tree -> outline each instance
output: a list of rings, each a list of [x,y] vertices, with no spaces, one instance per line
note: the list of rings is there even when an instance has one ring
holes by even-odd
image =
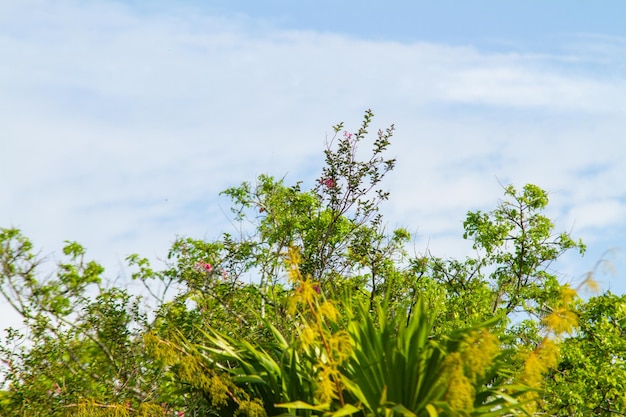
[[[499,355],[499,340],[488,331],[489,323],[456,331],[447,336],[432,337],[433,314],[428,314],[420,297],[411,310],[389,314],[389,303],[377,304],[378,313],[373,315],[364,301],[355,301],[349,293],[334,300],[325,299],[311,276],[303,276],[298,267],[301,258],[298,251],[292,248],[289,252],[289,277],[296,290],[291,298],[290,312],[295,319],[296,331],[287,337],[268,321],[274,337],[271,341],[259,342],[226,335],[211,326],[207,326],[201,343],[190,342],[180,333],[178,339],[157,341],[156,351],[171,360],[170,364],[204,394],[217,414],[250,414],[260,416],[282,414],[281,409],[286,409],[288,415],[334,414],[338,415],[359,414],[370,416],[384,416],[396,413],[419,416],[451,416],[462,415],[491,416],[510,415],[523,411],[523,403],[514,399],[529,390],[511,381],[507,374],[508,364]],[[196,376],[188,377],[189,369],[194,370]],[[349,317],[342,321],[342,312]]]
[[[253,270],[258,276],[258,284],[247,285],[258,295],[260,317],[248,316],[250,305],[241,302],[234,317],[247,316],[246,326],[207,319],[200,325],[211,330],[202,335],[178,335],[171,341],[164,340],[173,363],[191,361],[219,378],[220,363],[240,363],[228,372],[225,385],[234,397],[237,387],[229,382],[255,377],[274,375],[271,383],[266,381],[263,386],[272,387],[273,394],[258,394],[264,404],[280,401],[303,401],[309,404],[315,403],[313,382],[318,376],[309,365],[306,377],[301,376],[303,354],[295,355],[301,360],[293,363],[267,353],[293,351],[290,342],[304,324],[292,315],[286,305],[295,288],[283,278],[289,270],[283,263],[285,250],[295,246],[302,252],[298,265],[302,272],[328,300],[340,300],[348,293],[357,300],[367,301],[369,314],[400,317],[416,308],[421,292],[428,298],[428,306],[444,312],[434,329],[436,335],[446,338],[454,328],[472,328],[490,319],[501,306],[495,300],[504,296],[517,297],[501,315],[503,320],[519,306],[522,298],[532,285],[554,286],[551,296],[557,303],[562,290],[557,282],[540,269],[574,244],[563,234],[563,242],[549,240],[553,225],[539,213],[547,203],[545,192],[529,185],[519,196],[511,186],[506,192],[518,203],[521,213],[516,213],[511,203],[503,203],[495,213],[471,215],[467,222],[468,236],[476,235],[478,244],[486,247],[486,258],[461,262],[446,262],[436,259],[407,259],[403,246],[410,235],[402,228],[387,234],[377,207],[389,195],[376,187],[385,173],[393,167],[393,160],[387,160],[379,154],[387,148],[393,129],[380,131],[373,147],[374,158],[359,161],[356,147],[364,140],[372,115],[367,111],[364,123],[357,133],[341,132],[342,124],[336,127],[337,150],[327,149],[327,164],[313,191],[303,191],[299,183],[290,187],[267,176],[260,176],[256,187],[246,183],[225,192],[234,200],[236,218],[256,225],[250,234],[236,239],[228,235],[209,252],[200,251],[201,257],[191,257],[179,271],[194,271],[194,266],[210,258],[219,269],[226,265],[239,274]],[[312,385],[302,391],[308,393],[306,398],[297,398],[277,388],[286,385],[275,381],[291,380],[281,373],[292,373],[296,369],[299,380]],[[498,293],[490,283],[504,277],[506,268],[519,276],[518,285],[505,293]],[[214,384],[199,382],[191,389],[213,399]],[[272,329],[263,340],[246,338],[251,329]],[[352,317],[355,312],[339,302],[339,317]],[[520,373],[525,362],[523,358],[516,362],[510,354],[506,366],[515,365]],[[214,298],[215,292],[194,293],[194,300]],[[223,293],[217,300],[218,305],[230,305],[227,299],[238,291],[233,290],[227,298]],[[513,240],[518,254],[508,254],[505,243]],[[191,287],[194,281],[182,273],[178,281]],[[458,314],[481,305],[478,315]],[[502,232],[489,242],[490,229],[498,229]],[[506,321],[502,321],[497,336],[505,336]],[[243,359],[231,352],[253,351]],[[172,348],[184,344],[186,356]],[[467,274],[451,274],[451,265]],[[498,268],[493,275],[483,274],[489,267]],[[524,264],[525,257],[536,257],[534,263]],[[470,291],[480,287],[488,297]],[[552,245],[558,246],[560,251],[552,252],[546,249]],[[185,252],[191,254],[204,244],[200,242],[198,246]],[[532,352],[542,340],[535,337]],[[384,301],[385,309],[381,311],[375,307]],[[251,399],[247,397],[238,400],[242,405]],[[271,414],[275,409],[264,410]]]
[[[2,400],[2,415],[56,416],[69,415],[80,415],[79,410],[87,413],[89,409],[104,413],[117,407],[127,412],[140,411],[147,415],[162,415],[161,408],[150,405],[162,375],[159,369],[153,367],[145,353],[141,335],[147,324],[146,316],[140,311],[140,300],[119,288],[102,286],[103,268],[95,262],[85,260],[85,251],[79,244],[68,241],[63,251],[67,259],[59,264],[55,274],[43,279],[38,275],[41,261],[33,252],[33,244],[16,229],[0,229],[0,294],[21,316],[26,330],[9,328],[4,342],[0,347],[0,353],[6,366],[5,381],[11,387]]]
[[[116,286],[104,284],[102,266],[85,259],[85,249],[69,241],[64,250],[67,259],[59,264],[54,274],[44,277],[31,243],[15,229],[0,229],[0,294],[22,315],[28,333],[10,329],[0,348],[10,384],[1,401],[3,415],[171,415],[175,411],[208,415],[348,414],[379,415],[505,415],[516,412],[549,412],[551,401],[559,397],[561,416],[581,401],[594,405],[592,411],[620,410],[618,369],[587,365],[585,373],[572,372],[572,364],[618,358],[613,350],[592,352],[596,338],[610,338],[613,349],[621,349],[614,327],[602,325],[606,310],[620,323],[619,301],[612,298],[585,303],[569,285],[561,283],[552,266],[565,251],[586,249],[566,233],[555,233],[552,221],[544,213],[549,195],[537,186],[505,187],[504,198],[493,211],[467,213],[464,238],[472,240],[477,256],[459,260],[424,254],[410,258],[404,248],[412,236],[403,228],[388,230],[378,206],[389,198],[381,183],[396,161],[385,156],[394,131],[393,125],[370,138],[372,111],[366,111],[362,125],[352,134],[338,124],[325,152],[325,165],[311,190],[266,175],[223,191],[232,201],[235,220],[242,222],[240,236],[227,233],[213,243],[184,236],[174,241],[163,269],[153,268],[148,260],[138,255],[128,256],[133,278],[145,284],[146,297],[137,297]],[[572,395],[563,394],[561,380],[579,387],[591,380],[603,381],[600,398],[577,388]],[[364,144],[372,150],[363,157]]]

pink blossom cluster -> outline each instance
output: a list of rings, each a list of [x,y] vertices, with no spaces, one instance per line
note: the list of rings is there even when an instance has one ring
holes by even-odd
[[[47,392],[49,396],[56,395],[60,395],[62,391],[62,390],[59,384],[55,382],[53,385],[52,389]]]
[[[217,272],[216,268],[213,267],[213,265],[207,262],[201,261],[196,264],[196,268],[198,271],[205,272],[209,274],[213,272]],[[219,272],[223,279],[227,279],[228,277],[228,272],[223,269]]]
[[[198,262],[196,265],[197,269],[210,273],[213,269],[213,267],[210,263],[206,262]]]
[[[324,185],[327,188],[334,188],[336,184],[335,185],[335,181],[331,178],[324,178],[320,179],[320,184]]]

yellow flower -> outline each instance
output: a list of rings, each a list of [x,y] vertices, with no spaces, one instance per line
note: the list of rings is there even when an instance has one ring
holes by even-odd
[[[351,355],[352,351],[352,339],[350,335],[345,331],[338,331],[331,336],[329,340],[330,348],[335,360],[340,363],[347,359]]]
[[[308,279],[301,281],[300,286],[295,291],[300,293],[300,298],[302,303],[306,304],[313,303],[317,296],[317,292],[313,283]]]
[[[293,294],[289,300],[288,310],[289,314],[294,314],[300,304],[313,304],[318,294],[316,289],[316,285],[307,279],[300,279],[299,284],[294,290]]]
[[[485,330],[473,332],[465,341],[462,355],[466,368],[468,376],[474,383],[477,377],[483,377],[500,349],[499,341],[497,337]]]
[[[547,369],[555,369],[558,364],[559,355],[560,351],[558,344],[552,340],[547,338],[542,341],[540,348],[539,355],[541,360]]]
[[[321,317],[326,318],[332,322],[336,322],[337,320],[338,312],[333,303],[329,301],[325,301],[320,305],[318,310]]]
[[[583,283],[590,291],[594,293],[598,293],[599,291],[599,285],[597,281],[593,278],[593,273],[588,273],[587,277]]]
[[[300,335],[303,346],[308,347],[312,345],[316,340],[317,338],[317,334],[315,330],[311,327],[307,325],[302,329]]]
[[[448,355],[444,360],[443,364],[445,371],[444,375],[448,378],[448,387],[445,396],[446,402],[455,410],[471,410],[473,407],[475,392],[470,380],[466,377],[463,371],[463,362],[460,353],[455,352]]]
[[[331,402],[336,396],[335,387],[335,383],[333,382],[333,378],[336,377],[336,370],[328,366],[324,366],[321,370],[319,374],[319,378],[317,386],[315,392],[315,398],[319,404],[327,404]]]
[[[522,379],[525,383],[531,387],[535,388],[539,388],[543,381],[543,375],[547,369],[545,365],[540,359],[539,355],[535,350],[529,353],[524,362],[524,366],[522,374]]]
[[[301,256],[299,251],[297,247],[289,247],[287,255],[287,259],[288,275],[290,283],[294,285],[302,281],[302,275],[299,269],[299,266],[301,262]]]
[[[566,307],[560,307],[553,310],[552,313],[547,316],[543,319],[544,323],[550,332],[557,336],[566,333],[571,334],[574,329],[578,326],[578,315]]]
[[[543,382],[543,376],[549,369],[553,369],[557,368],[560,351],[559,345],[553,340],[549,338],[545,338],[535,350],[528,353],[524,361],[524,366],[522,374],[522,380],[532,387],[536,388],[540,388]]]
[[[565,284],[561,289],[560,298],[562,305],[569,305],[577,296],[578,295],[575,289],[571,288],[569,285]]]

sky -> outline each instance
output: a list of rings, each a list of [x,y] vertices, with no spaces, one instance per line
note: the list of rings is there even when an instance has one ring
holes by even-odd
[[[365,109],[374,110],[373,130],[395,124],[396,131],[388,154],[397,157],[397,167],[384,181],[392,196],[382,208],[390,227],[402,226],[414,233],[411,251],[445,257],[471,256],[471,245],[462,239],[462,224],[468,210],[492,210],[503,195],[503,185],[535,184],[550,192],[548,212],[558,231],[567,231],[589,245],[584,258],[569,254],[557,265],[565,281],[577,282],[605,256],[615,269],[597,271],[602,288],[626,294],[626,184],[626,4],[622,1],[385,1],[137,1],[21,0],[0,3],[0,227],[19,227],[49,262],[59,261],[64,240],[77,241],[86,247],[88,256],[105,265],[107,278],[124,282],[130,274],[123,259],[133,252],[152,259],[158,267],[177,235],[212,240],[234,230],[228,202],[219,192],[262,174],[313,184],[323,165],[323,150],[335,124],[344,121],[347,130],[358,130]]]

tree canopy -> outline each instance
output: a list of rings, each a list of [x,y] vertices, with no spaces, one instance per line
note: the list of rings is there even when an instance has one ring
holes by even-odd
[[[67,241],[54,274],[45,274],[33,243],[16,228],[0,228],[0,295],[22,317],[23,327],[6,329],[0,347],[5,383],[0,398],[0,416],[235,416],[320,415],[404,416],[615,415],[626,414],[626,298],[608,292],[585,299],[579,295],[580,288],[597,288],[591,273],[575,285],[563,281],[551,266],[567,251],[585,252],[585,244],[558,230],[545,214],[549,193],[535,185],[505,186],[504,195],[492,211],[467,212],[462,238],[472,242],[476,255],[462,260],[428,253],[411,255],[406,249],[413,236],[404,228],[389,229],[378,207],[390,198],[382,180],[394,169],[395,159],[387,156],[394,132],[394,126],[370,134],[373,113],[367,110],[361,126],[350,132],[340,123],[324,152],[325,162],[312,189],[266,175],[223,191],[231,200],[234,220],[250,225],[239,234],[225,233],[215,242],[180,236],[172,245],[165,264],[156,267],[138,253],[127,257],[133,279],[145,285],[141,296],[106,280],[103,267],[89,258],[81,244]]]

